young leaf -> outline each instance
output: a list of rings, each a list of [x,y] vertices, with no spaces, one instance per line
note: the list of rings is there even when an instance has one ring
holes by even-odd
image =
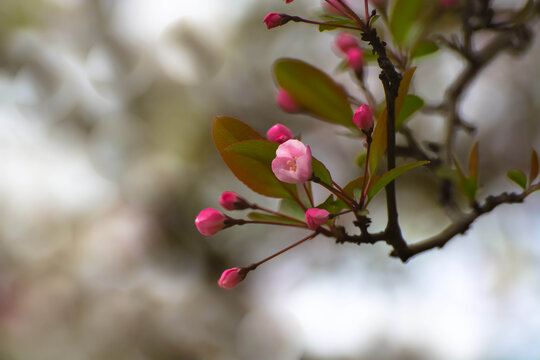
[[[416,26],[417,20],[424,5],[424,0],[397,0],[395,4],[391,15],[389,27],[395,41],[399,45],[405,45],[410,39],[415,26]]]
[[[469,177],[475,180],[476,182],[478,179],[478,142],[474,142],[473,146],[469,155]]]
[[[429,161],[419,161],[412,163],[408,164],[397,167],[385,173],[375,182],[373,184],[368,191],[368,199],[372,199],[379,191],[392,181],[405,172],[412,169],[425,164],[429,163]]]
[[[325,201],[316,207],[318,208],[327,210],[329,213],[334,214],[338,213],[342,210],[347,208],[347,206],[343,201],[338,199],[336,200],[333,195],[329,195]]]
[[[363,176],[361,176],[347,183],[343,189],[346,194],[352,197],[354,197],[354,190],[356,189],[360,189],[362,188],[363,180]]]
[[[421,57],[432,54],[439,50],[439,49],[438,45],[434,42],[430,40],[424,40],[426,41],[421,41],[416,44],[411,51],[411,59],[413,59]]]
[[[465,181],[461,183],[460,189],[464,195],[467,199],[472,202],[475,200],[476,192],[477,192],[478,184],[476,180],[471,177],[467,177]]]
[[[533,182],[537,177],[539,173],[539,162],[538,155],[534,149],[532,149],[531,152],[530,170],[529,179],[529,184],[532,184]]]
[[[279,212],[281,213],[302,221],[305,221],[305,211],[301,208],[297,202],[290,199],[282,199],[280,202],[279,208]]]
[[[225,151],[229,153],[237,153],[261,162],[261,163],[269,165],[267,166],[271,173],[271,162],[276,156],[276,149],[278,148],[279,144],[265,140],[247,140],[232,144],[225,148]],[[312,163],[313,175],[319,178],[323,182],[329,185],[332,185],[332,179],[330,173],[322,163],[315,158],[312,158]],[[272,172],[272,176],[274,176]]]
[[[343,125],[347,127],[354,127],[354,123],[352,122],[353,112],[348,101],[348,95],[342,86],[333,81],[328,75],[316,68],[300,60],[284,58],[276,61],[274,65],[274,73],[276,81],[281,88],[285,89],[303,110],[320,119],[328,122]]]
[[[418,110],[423,107],[424,103],[423,99],[416,95],[410,94],[406,94],[399,116],[396,123],[396,129],[397,131],[410,117],[414,113]]]
[[[527,179],[525,175],[522,171],[518,170],[511,170],[507,173],[507,177],[523,189],[526,189],[527,185]]]
[[[215,117],[213,122],[212,133],[214,142],[220,154],[227,165],[236,177],[252,190],[266,196],[278,198],[291,198],[290,192],[296,195],[296,186],[280,182],[271,171],[268,151],[272,145],[274,157],[277,144],[266,146],[266,149],[257,149],[256,155],[260,158],[239,153],[230,152],[225,150],[232,144],[249,140],[255,140],[259,142],[273,144],[265,140],[263,136],[258,133],[248,125],[241,121],[231,117]]]

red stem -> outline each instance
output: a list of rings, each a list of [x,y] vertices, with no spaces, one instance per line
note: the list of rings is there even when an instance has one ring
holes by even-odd
[[[248,267],[251,270],[253,270],[260,265],[276,257],[293,248],[313,238],[318,235],[318,232],[314,232],[314,233],[293,244],[278,252],[254,264]]]

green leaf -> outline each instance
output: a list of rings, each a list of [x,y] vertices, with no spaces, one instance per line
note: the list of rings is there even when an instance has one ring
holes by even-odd
[[[527,179],[525,175],[522,171],[518,170],[511,170],[507,173],[507,177],[523,189],[527,189]]]
[[[338,199],[336,200],[333,195],[329,195],[325,201],[316,207],[318,208],[327,210],[329,213],[334,214],[338,213],[342,210],[346,209],[348,207],[347,206],[343,201]]]
[[[328,185],[332,186],[332,179],[330,174],[326,167],[318,160],[314,158],[312,160],[313,175],[314,177],[318,177],[322,182]]]
[[[478,142],[474,142],[473,146],[469,155],[469,177],[475,180],[476,181],[478,181]]]
[[[537,177],[539,173],[539,162],[538,155],[534,149],[531,150],[530,169],[529,180],[529,184],[532,184],[533,182]]]
[[[376,16],[370,17],[369,21],[369,25],[371,26],[381,17],[378,15],[374,15]]]
[[[232,144],[224,149],[225,151],[240,154],[258,161],[264,164],[268,164],[271,173],[271,163],[276,156],[276,149],[278,148],[279,144],[265,140],[247,140]],[[312,163],[313,175],[319,178],[323,182],[329,185],[332,185],[332,179],[330,174],[326,167],[320,161],[315,158],[312,158]],[[272,173],[274,177],[276,176]]]
[[[438,51],[439,49],[438,45],[433,41],[429,40],[423,40],[425,41],[420,41],[415,45],[411,51],[411,59],[413,59],[421,57],[432,54]]]
[[[279,87],[284,88],[303,110],[320,119],[328,122],[343,125],[347,127],[354,127],[354,123],[352,122],[353,112],[348,101],[348,95],[344,88],[325,73],[314,67],[300,60],[287,58],[276,60],[274,67],[274,75]]]
[[[373,140],[371,146],[369,160],[370,173],[375,174],[379,164],[386,150],[387,144],[387,112],[385,108],[378,118],[372,136]],[[396,114],[400,114],[403,105],[411,82],[416,69],[416,66],[408,69],[402,74],[402,78],[398,92],[398,95],[395,106]]]
[[[415,29],[418,25],[418,19],[422,9],[424,6],[424,0],[397,0],[395,4],[391,15],[389,27],[395,41],[399,45],[403,45],[411,41],[411,39],[414,35]]]
[[[382,189],[388,184],[399,176],[407,171],[422,165],[429,163],[429,161],[419,161],[412,163],[408,164],[397,167],[385,173],[375,182],[373,184],[368,191],[368,199],[370,200]]]
[[[273,215],[261,213],[259,212],[251,212],[247,214],[247,217],[252,220],[261,221],[265,221],[278,222],[290,224],[299,224],[299,223],[290,219],[280,216]]]
[[[264,140],[264,137],[251,128],[250,126],[241,121],[231,117],[215,117],[213,122],[212,133],[214,142],[220,154],[227,165],[236,177],[252,190],[258,193],[269,197],[282,198],[291,198],[290,192],[296,194],[296,187],[291,184],[286,184],[279,181],[271,171],[270,161],[268,161],[269,154],[264,152],[269,151],[270,147],[274,147],[274,157],[277,145]],[[264,145],[266,150],[262,148],[257,150],[258,158],[252,155],[248,156],[245,154],[232,152],[224,150],[230,146],[230,145],[247,140],[254,140],[270,145]]]
[[[302,208],[296,201],[289,199],[282,199],[280,202],[279,208],[279,212],[281,213],[302,221],[305,221],[305,212]]]
[[[367,153],[361,153],[356,159],[356,165],[361,168],[364,167],[367,156]]]
[[[343,188],[344,192],[348,195],[356,198],[356,194],[355,196],[354,191],[355,189],[359,189],[361,190],[363,182],[364,177],[362,176],[353,180],[346,184]]]
[[[416,95],[410,94],[406,94],[399,116],[396,123],[396,129],[398,130],[410,117],[413,114],[418,110],[423,107],[424,103],[423,99]]]
[[[478,186],[477,180],[473,178],[469,177],[465,179],[465,181],[461,183],[460,189],[464,196],[472,202],[474,201]]]

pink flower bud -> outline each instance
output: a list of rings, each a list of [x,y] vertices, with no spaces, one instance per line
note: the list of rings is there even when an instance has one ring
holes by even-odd
[[[280,88],[276,96],[276,101],[279,107],[286,112],[292,113],[296,113],[300,111],[302,109],[301,108],[297,103],[285,89],[281,88]]]
[[[361,73],[363,68],[363,54],[362,50],[358,47],[352,47],[354,48],[349,48],[346,53],[347,64],[357,73]]]
[[[280,144],[288,140],[293,138],[293,135],[290,129],[280,124],[276,124],[270,128],[267,132],[267,139],[272,142],[280,143]]]
[[[271,164],[272,170],[276,177],[281,181],[293,184],[300,184],[306,182],[312,175],[312,156],[310,147],[305,145],[298,140],[291,139],[278,146],[275,157]]]
[[[372,130],[374,122],[371,110],[369,105],[365,104],[358,108],[357,108],[353,117],[353,121],[359,129],[364,130],[362,131],[368,132]]]
[[[215,209],[208,208],[201,211],[198,215],[195,220],[195,224],[198,230],[201,234],[206,236],[210,236],[216,233],[225,227],[225,222],[226,216],[222,213]]]
[[[286,2],[287,4],[292,2],[295,0],[285,0],[285,4]]]
[[[229,210],[241,210],[249,208],[248,202],[237,194],[233,192],[225,191],[227,192],[223,192],[219,199],[219,203],[224,209]]]
[[[224,271],[218,281],[219,286],[225,289],[232,289],[242,281],[246,277],[247,273],[241,268],[232,268]]]
[[[263,21],[266,25],[268,30],[269,29],[283,25],[287,23],[292,18],[288,15],[284,14],[273,13],[269,13],[264,19]]]
[[[340,33],[337,37],[335,42],[338,49],[344,53],[347,54],[348,50],[354,48],[359,48],[357,39],[353,35],[346,33]]]
[[[306,211],[305,218],[308,228],[315,230],[320,226],[328,222],[329,217],[329,213],[327,210],[315,208],[311,208]]]

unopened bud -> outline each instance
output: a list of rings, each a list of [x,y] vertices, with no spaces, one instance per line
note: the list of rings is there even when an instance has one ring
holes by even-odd
[[[272,142],[281,143],[279,144],[283,143],[288,140],[293,138],[293,135],[290,129],[280,124],[276,124],[270,128],[267,132],[267,139]]]
[[[280,26],[285,24],[289,21],[291,20],[291,16],[284,14],[273,13],[269,13],[264,19],[263,21],[266,25],[268,30],[269,29]]]
[[[226,216],[222,213],[215,209],[209,208],[201,211],[198,215],[195,220],[195,224],[198,230],[201,234],[206,236],[210,236],[216,233],[225,227]]]
[[[359,48],[357,38],[352,35],[348,33],[340,33],[337,37],[335,42],[338,49],[341,51],[346,54],[351,48]]]
[[[238,285],[241,281],[245,279],[247,272],[242,268],[232,268],[224,271],[218,281],[219,286],[225,289],[231,289]]]
[[[357,77],[360,77],[362,73],[363,69],[363,54],[362,50],[358,47],[354,47],[349,49],[346,53],[347,63],[349,67],[353,69],[357,75]]]
[[[229,210],[242,210],[246,209],[250,207],[249,203],[244,199],[234,192],[227,191],[223,192],[219,199],[219,203],[224,209]]]
[[[353,117],[353,121],[358,128],[365,132],[370,132],[372,129],[374,124],[373,117],[370,106],[366,104],[364,104],[356,110]]]
[[[311,208],[306,211],[305,218],[308,228],[315,230],[320,226],[328,222],[329,217],[329,213],[327,210],[315,208]]]

